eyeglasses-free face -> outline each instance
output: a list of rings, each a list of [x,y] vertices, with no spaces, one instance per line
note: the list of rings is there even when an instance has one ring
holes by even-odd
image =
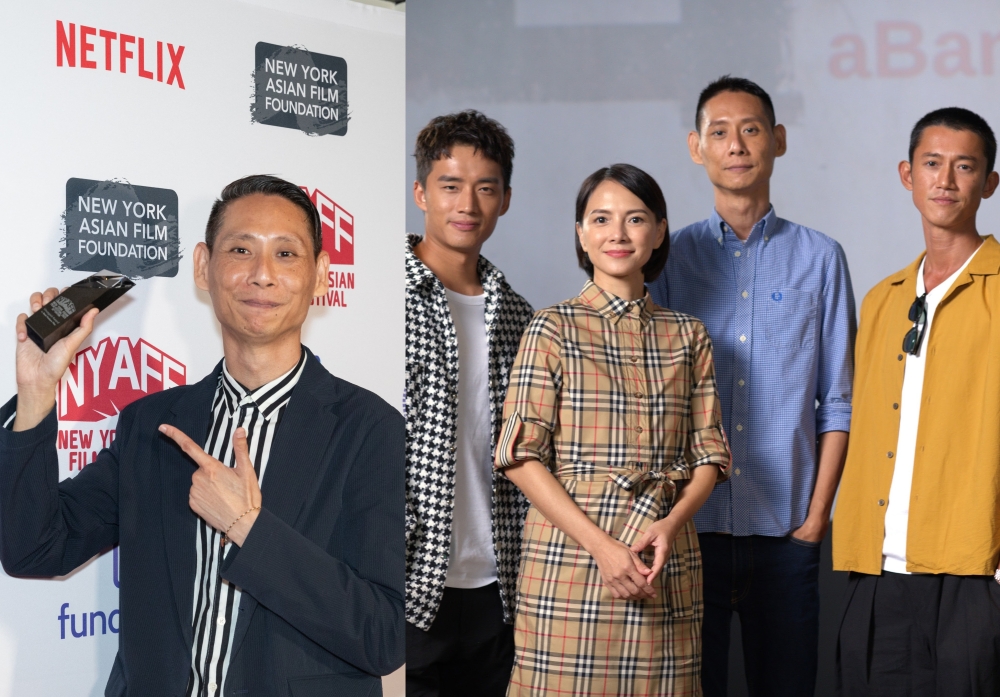
[[[910,307],[908,315],[910,321],[914,322],[914,325],[906,334],[903,341],[903,351],[908,354],[913,355],[918,355],[926,327],[927,314],[926,293],[916,298]]]

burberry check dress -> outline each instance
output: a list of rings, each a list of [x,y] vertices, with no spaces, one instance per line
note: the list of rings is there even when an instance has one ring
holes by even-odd
[[[651,523],[668,515],[678,490],[698,465],[718,466],[720,479],[727,477],[731,458],[722,428],[709,335],[699,320],[655,305],[648,294],[636,302],[623,301],[588,281],[579,296],[537,313],[523,336],[511,374],[496,457],[497,470],[527,459],[538,459],[550,469],[581,509],[603,530],[630,546]],[[507,696],[551,695],[626,696],[700,695],[700,634],[703,611],[701,561],[694,525],[689,521],[676,539],[667,564],[655,582],[659,590],[656,599],[631,601],[614,598],[603,582],[596,563],[586,551],[530,507],[523,532],[515,625],[516,657]],[[652,563],[652,553],[643,552],[644,561]]]

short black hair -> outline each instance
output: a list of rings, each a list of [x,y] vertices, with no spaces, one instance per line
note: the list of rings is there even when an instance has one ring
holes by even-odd
[[[994,133],[986,121],[979,115],[967,109],[959,107],[947,107],[930,112],[917,121],[911,132],[908,154],[908,160],[912,164],[915,151],[925,129],[932,126],[943,126],[953,130],[969,131],[979,136],[983,144],[983,152],[987,162],[986,175],[993,171],[996,159],[997,143]]]
[[[653,177],[644,171],[630,164],[619,163],[597,170],[586,179],[581,186],[576,201],[576,223],[582,225],[589,199],[598,186],[605,181],[613,181],[621,185],[638,197],[653,214],[657,223],[667,220],[667,207],[661,188]],[[670,239],[669,224],[662,243],[654,250],[642,269],[645,282],[651,282],[659,276],[665,265],[669,254]],[[574,236],[579,266],[593,279],[594,267],[587,253],[583,249],[578,235]]]
[[[322,226],[319,213],[312,201],[301,187],[271,175],[251,175],[232,182],[224,188],[219,199],[213,203],[206,227],[205,242],[211,253],[225,210],[229,204],[244,197],[256,194],[279,196],[291,202],[302,210],[310,226],[314,257],[318,257],[322,247]]]
[[[449,157],[451,148],[456,145],[468,145],[501,167],[505,191],[510,188],[514,154],[514,142],[503,125],[478,111],[472,109],[436,117],[421,130],[417,137],[414,155],[417,167],[417,179],[425,188],[427,178],[435,162],[444,157]]]
[[[703,108],[708,101],[719,94],[725,92],[742,92],[756,97],[761,101],[772,128],[776,126],[776,117],[772,101],[768,93],[757,84],[750,80],[744,78],[731,76],[727,74],[720,77],[704,88],[700,94],[697,104],[695,121],[696,131],[700,131]]]

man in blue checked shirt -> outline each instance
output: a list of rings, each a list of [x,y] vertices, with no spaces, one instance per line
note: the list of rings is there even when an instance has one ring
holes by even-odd
[[[816,231],[778,218],[770,203],[769,184],[775,159],[786,151],[785,127],[777,125],[769,94],[749,80],[724,76],[703,89],[696,109],[696,129],[687,137],[692,159],[704,167],[714,188],[715,208],[710,218],[674,232],[667,267],[649,289],[656,303],[701,318],[711,335],[724,422],[732,450],[733,466],[731,480],[717,485],[709,500],[695,516],[704,563],[703,689],[706,697],[726,695],[731,616],[734,611],[740,615],[746,677],[751,696],[813,695],[816,679],[819,599],[818,586],[819,548],[825,535],[846,452],[851,411],[855,306],[845,254],[837,242]]]

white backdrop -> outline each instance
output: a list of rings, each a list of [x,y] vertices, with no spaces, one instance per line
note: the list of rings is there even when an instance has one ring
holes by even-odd
[[[0,56],[7,67],[5,107],[0,114],[0,208],[3,212],[0,318],[0,394],[15,394],[13,323],[32,290],[69,284],[89,274],[60,268],[68,179],[117,180],[175,192],[181,258],[176,276],[144,279],[121,301],[99,317],[88,358],[82,354],[64,390],[60,428],[61,477],[73,476],[109,438],[119,409],[143,393],[199,380],[221,359],[221,340],[207,295],[197,292],[191,279],[191,250],[202,237],[210,205],[226,183],[250,173],[273,173],[314,192],[325,218],[324,245],[340,245],[343,263],[331,268],[334,294],[311,311],[304,340],[332,372],[375,391],[395,406],[401,402],[403,341],[402,199],[384,196],[386,182],[400,182],[404,174],[404,14],[340,0],[175,1],[157,4],[109,0],[82,4],[63,0],[7,4],[0,28]],[[61,580],[14,579],[0,573],[0,696],[101,695],[117,648],[115,556],[110,552]],[[325,83],[327,101],[335,84],[340,90],[333,104],[351,115],[345,135],[308,135],[302,130],[251,121],[257,42],[302,49],[345,60],[350,79],[349,108],[343,74]],[[69,43],[73,23],[74,50],[58,54],[58,21]],[[386,694],[402,694],[398,675]],[[177,61],[181,79],[169,74]]]

